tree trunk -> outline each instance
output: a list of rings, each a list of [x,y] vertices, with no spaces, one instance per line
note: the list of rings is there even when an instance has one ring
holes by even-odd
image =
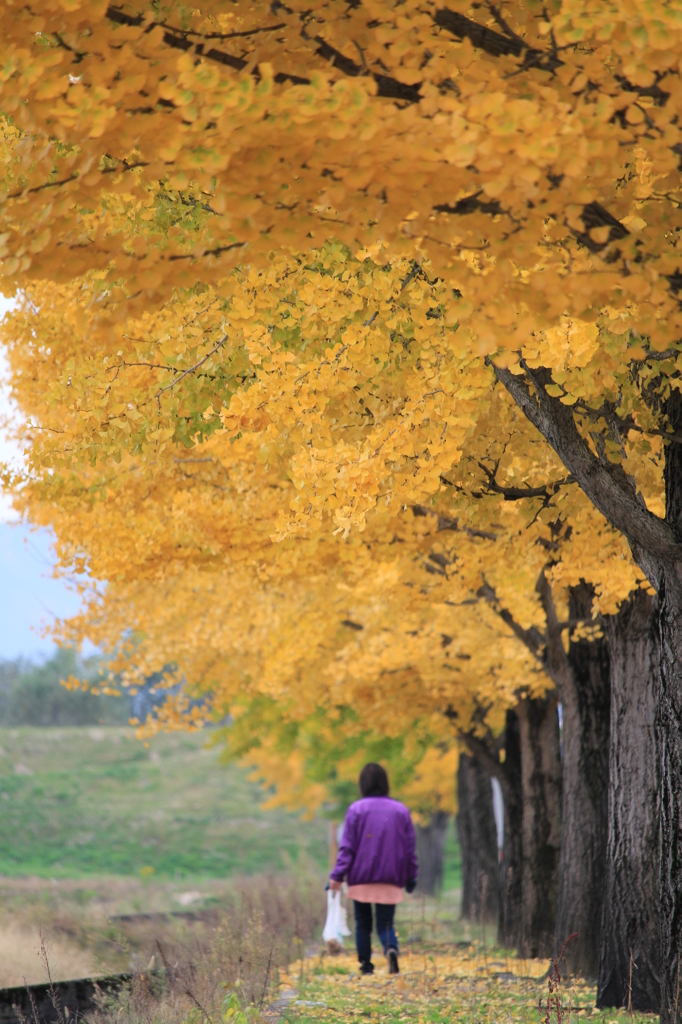
[[[428,826],[415,825],[416,841],[416,849],[419,867],[419,893],[433,895],[441,891],[443,881],[446,838],[450,817],[446,812],[438,811],[431,816]]]
[[[459,810],[457,818],[457,830],[462,853],[462,918],[478,920],[498,914],[497,871],[497,842],[493,808],[490,775],[473,758],[463,754],[460,758],[458,774],[458,790]]]
[[[682,948],[682,586],[680,561],[665,566],[659,591],[660,609],[660,666],[657,691],[656,728],[660,826],[659,835],[660,888],[659,892],[661,920],[660,941],[661,1024],[677,1024],[682,1004],[680,996]],[[665,448],[665,466],[666,520],[678,539],[682,534],[682,444],[670,443]],[[682,394],[673,389],[665,406],[669,425],[678,434],[682,429]]]
[[[517,948],[519,942],[519,925],[523,903],[522,888],[523,859],[522,850],[522,824],[523,814],[521,748],[518,716],[514,710],[509,710],[506,715],[505,738],[505,759],[503,767],[504,779],[500,779],[503,788],[504,808],[504,838],[502,856],[499,866],[499,902],[498,945]]]
[[[655,732],[655,711],[659,656],[658,600],[639,590],[607,623],[611,668],[611,711],[608,802],[609,816],[604,905],[597,1007],[629,1007],[641,1011],[660,1012],[659,959],[660,924],[657,863],[658,855],[658,831]]]
[[[602,916],[607,832],[607,809],[610,690],[608,649],[606,637],[590,641],[583,639],[570,642],[568,657],[570,668],[560,692],[563,713],[562,826],[555,945],[557,952],[570,935],[578,933],[566,952],[567,969],[596,979],[599,966],[599,940]],[[592,590],[588,585],[582,584],[571,589],[569,612],[571,620],[591,618]]]
[[[661,1024],[677,1024],[682,1007],[681,977],[682,943],[682,602],[680,592],[680,581],[668,578],[674,574],[667,574],[661,592],[660,634],[661,652],[657,708],[657,763],[660,788],[659,801],[660,909],[661,919],[660,940]]]
[[[521,766],[523,801],[522,832],[523,859],[522,888],[523,896],[519,921],[518,953],[523,957],[548,957],[553,955],[557,902],[559,857],[561,842],[561,765],[559,751],[559,728],[556,693],[552,693],[544,699],[525,699],[519,702],[517,712],[520,730]]]

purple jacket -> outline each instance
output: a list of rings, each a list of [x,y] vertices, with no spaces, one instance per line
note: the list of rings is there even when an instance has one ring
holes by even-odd
[[[409,811],[403,804],[389,797],[369,796],[356,802],[348,809],[336,864],[330,876],[332,880],[342,881],[345,877],[349,885],[373,883],[386,883],[403,888],[408,881],[417,879],[418,867],[415,852],[415,834]]]

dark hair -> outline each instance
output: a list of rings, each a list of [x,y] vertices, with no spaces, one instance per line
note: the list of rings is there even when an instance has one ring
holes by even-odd
[[[359,781],[359,789],[363,797],[376,796],[389,796],[389,783],[387,774],[384,768],[380,765],[376,763],[369,763],[365,765],[360,774]]]

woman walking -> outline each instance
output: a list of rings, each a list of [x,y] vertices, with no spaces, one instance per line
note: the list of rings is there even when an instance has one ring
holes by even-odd
[[[376,929],[387,959],[390,974],[398,974],[398,942],[394,927],[395,905],[403,900],[402,888],[412,893],[416,885],[418,868],[415,852],[415,834],[409,811],[403,804],[389,797],[389,781],[385,769],[377,763],[369,763],[363,768],[359,778],[361,799],[352,804],[347,813],[336,863],[330,875],[330,889],[339,890],[344,879],[348,882],[348,895],[353,899],[356,928],[356,942],[361,974],[373,974],[374,968],[371,958],[372,905],[375,905]]]

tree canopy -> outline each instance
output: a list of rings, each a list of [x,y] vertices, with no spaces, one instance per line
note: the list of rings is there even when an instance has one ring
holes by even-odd
[[[679,228],[682,8],[677,0],[434,3],[424,0],[230,5],[52,0],[39,8],[13,3],[0,71],[3,287],[21,298],[3,329],[28,452],[27,472],[9,478],[19,510],[55,528],[61,561],[107,583],[63,636],[100,641],[128,686],[165,664],[191,684],[159,717],[166,726],[197,722],[204,712],[183,702],[202,692],[220,714],[244,701],[275,747],[291,724],[299,735],[324,712],[396,739],[412,728],[445,754],[462,738],[500,732],[508,707],[559,682],[567,645],[597,632],[633,592],[658,593],[661,647],[656,700],[661,831],[662,1016],[674,1019],[674,987],[682,950],[682,745],[678,725],[682,707],[682,433]],[[570,593],[589,585],[590,608],[572,618]],[[267,731],[262,701],[272,701],[282,719]]]
[[[39,277],[69,279],[97,267],[122,286],[122,300],[149,307],[175,287],[224,277],[226,264],[285,246],[300,250],[332,234],[351,245],[389,246],[394,253],[424,251],[464,290],[458,315],[486,351],[523,344],[537,320],[611,309],[663,349],[679,335],[675,230],[677,207],[680,12],[674,2],[594,5],[582,0],[544,5],[515,1],[475,8],[460,0],[442,8],[427,0],[350,4],[337,0],[315,5],[234,4],[204,3],[199,8],[134,2],[119,6],[85,0],[44,6],[14,5],[6,36],[0,100],[6,116],[4,276],[20,284]]]

